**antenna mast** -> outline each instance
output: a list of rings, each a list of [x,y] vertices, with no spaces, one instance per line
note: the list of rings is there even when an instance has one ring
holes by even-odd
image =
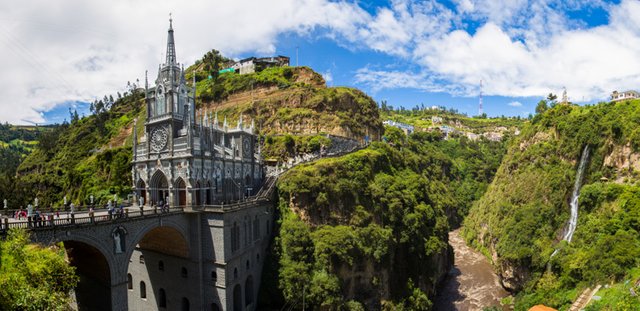
[[[483,83],[481,79],[480,81],[480,85],[479,102],[479,115],[481,116],[483,113]]]

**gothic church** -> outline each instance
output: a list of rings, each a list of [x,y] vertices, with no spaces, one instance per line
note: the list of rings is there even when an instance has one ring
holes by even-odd
[[[254,194],[259,190],[263,179],[263,168],[253,124],[246,126],[241,116],[235,128],[229,128],[225,117],[223,125],[219,124],[217,113],[213,122],[208,115],[197,114],[195,103],[196,94],[195,77],[190,86],[186,83],[184,67],[177,63],[173,27],[170,19],[166,52],[166,62],[160,65],[155,85],[150,87],[145,76],[145,96],[147,111],[144,136],[138,138],[134,129],[133,163],[132,174],[136,194],[144,199],[144,204],[157,204],[162,201],[174,206],[197,206],[230,203]]]

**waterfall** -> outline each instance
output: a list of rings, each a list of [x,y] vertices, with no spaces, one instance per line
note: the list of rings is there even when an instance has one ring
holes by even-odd
[[[571,209],[571,213],[569,221],[569,225],[562,239],[570,243],[577,226],[578,214],[578,202],[583,175],[589,156],[589,149],[587,144],[583,149],[577,172],[576,173],[576,178],[570,204]],[[559,251],[556,249],[551,256],[552,257]]]

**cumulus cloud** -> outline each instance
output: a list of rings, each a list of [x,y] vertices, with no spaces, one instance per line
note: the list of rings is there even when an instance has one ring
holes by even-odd
[[[455,0],[448,6],[442,1],[393,0],[387,5],[365,10],[356,2],[321,0],[290,0],[256,1],[245,0],[143,1],[117,0],[100,2],[71,0],[49,1],[24,0],[18,5],[9,1],[0,2],[0,45],[2,49],[0,85],[3,100],[0,104],[0,122],[23,123],[44,122],[43,113],[65,102],[86,101],[123,90],[127,81],[144,80],[144,71],[148,69],[151,81],[161,60],[166,38],[168,12],[173,12],[179,62],[189,65],[213,47],[232,57],[244,53],[269,54],[275,52],[278,36],[284,33],[324,36],[353,51],[372,50],[409,64],[409,70],[390,69],[375,63],[355,72],[354,81],[375,91],[396,88],[413,88],[431,92],[448,92],[455,95],[477,96],[479,80],[484,80],[484,93],[488,95],[515,96],[542,96],[566,86],[570,97],[588,100],[605,98],[613,89],[636,89],[640,81],[640,42],[639,2],[628,0],[613,5],[603,1],[563,0]],[[605,9],[611,17],[606,25],[589,27],[579,20],[568,17],[566,10]]]
[[[637,88],[640,82],[640,59],[634,56],[640,52],[640,24],[634,16],[640,15],[640,3],[636,1],[624,1],[618,5],[606,5],[600,2],[572,1],[565,3],[550,1],[487,1],[459,0],[456,4],[457,14],[462,17],[477,14],[473,19],[485,22],[473,31],[453,27],[444,34],[436,36],[425,35],[413,46],[404,48],[412,51],[410,60],[420,65],[422,70],[413,74],[406,74],[393,71],[388,72],[394,79],[387,77],[384,71],[371,72],[367,67],[357,72],[356,81],[378,89],[395,87],[402,76],[404,85],[416,85],[425,90],[444,89],[456,95],[473,96],[478,95],[478,80],[485,81],[484,94],[516,97],[542,96],[565,86],[570,96],[582,100],[605,99],[609,93],[615,89]],[[579,21],[574,21],[565,16],[562,10],[553,10],[554,6],[576,9],[599,6],[607,9],[611,17],[608,24],[590,28],[586,27]],[[369,73],[372,77],[362,77]]]
[[[523,104],[517,101],[513,101],[513,102],[508,103],[508,106],[515,107],[521,107],[522,105]]]
[[[91,101],[96,97],[124,90],[127,81],[144,80],[144,73],[148,68],[151,80],[162,58],[168,25],[169,12],[173,12],[178,60],[188,66],[210,49],[215,48],[232,57],[244,52],[274,53],[278,34],[289,32],[305,35],[319,27],[348,41],[357,39],[351,35],[363,25],[371,22],[372,16],[353,3],[318,0],[282,0],[270,1],[230,0],[216,1],[198,0],[185,2],[173,0],[147,2],[125,0],[103,1],[79,1],[75,0],[45,1],[25,0],[18,5],[10,1],[0,2],[0,45],[3,51],[0,64],[5,74],[0,76],[0,91],[2,95],[0,122],[23,123],[40,123],[44,121],[42,112],[68,101]],[[391,32],[381,33],[382,27],[374,37],[395,44],[403,44],[402,37]],[[380,28],[387,23],[382,15],[379,19]]]

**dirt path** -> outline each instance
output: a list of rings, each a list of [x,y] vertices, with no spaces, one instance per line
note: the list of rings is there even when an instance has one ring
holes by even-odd
[[[455,262],[454,266],[443,283],[438,296],[434,302],[434,310],[439,311],[448,311],[452,310],[469,311],[481,310],[486,307],[495,306],[500,307],[500,299],[509,296],[508,292],[502,288],[499,282],[498,276],[494,274],[492,267],[485,257],[480,253],[467,246],[464,240],[459,234],[459,229],[449,233],[449,243],[453,246],[455,257]],[[502,310],[509,310],[506,306]]]

